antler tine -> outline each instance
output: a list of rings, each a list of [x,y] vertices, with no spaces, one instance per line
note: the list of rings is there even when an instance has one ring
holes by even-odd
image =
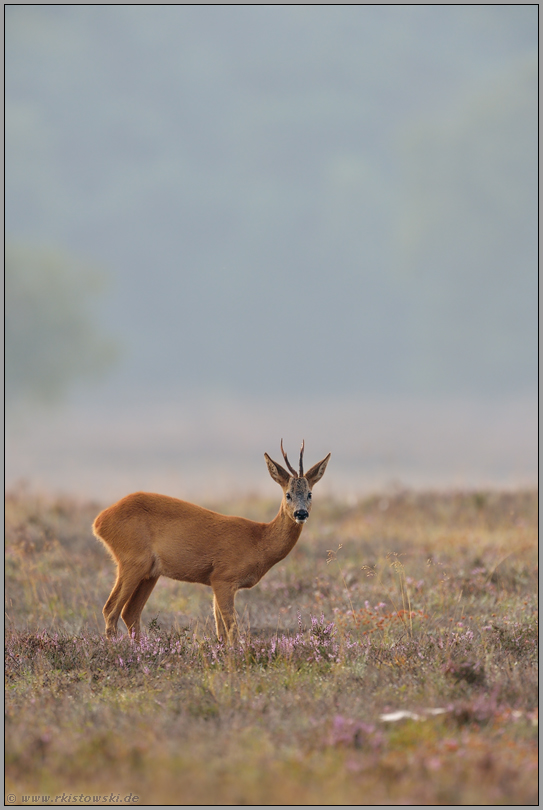
[[[286,464],[290,472],[292,473],[293,477],[297,478],[299,474],[295,471],[291,465],[283,448],[283,441],[281,438],[281,450]]]
[[[300,452],[299,467],[299,477],[303,477],[303,457],[305,442],[303,439],[301,446]]]

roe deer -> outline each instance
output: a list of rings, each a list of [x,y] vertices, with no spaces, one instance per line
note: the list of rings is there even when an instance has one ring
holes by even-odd
[[[264,453],[270,476],[283,488],[283,496],[277,516],[269,523],[256,522],[240,517],[223,515],[169,496],[139,492],[127,496],[100,513],[93,524],[93,532],[105,545],[118,565],[117,579],[103,610],[107,638],[115,636],[120,615],[134,639],[139,640],[141,612],[160,575],[178,580],[209,585],[213,591],[213,606],[217,637],[231,643],[237,633],[234,605],[235,594],[240,588],[252,588],[272,566],[287,556],[297,542],[311,509],[312,488],[323,476],[331,453],[304,474],[303,469],[304,442],[301,447],[298,473],[290,465],[281,440],[281,450],[289,472]]]

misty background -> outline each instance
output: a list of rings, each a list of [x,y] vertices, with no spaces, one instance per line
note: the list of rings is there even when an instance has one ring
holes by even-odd
[[[154,489],[180,497],[213,496],[246,490],[277,495],[264,466],[263,451],[280,460],[281,437],[292,460],[305,437],[307,465],[333,452],[323,489],[341,496],[384,487],[534,486],[537,479],[537,5],[240,6],[236,5],[7,5],[6,10],[6,332],[7,486],[23,482],[43,490],[71,492],[108,501],[136,489]]]

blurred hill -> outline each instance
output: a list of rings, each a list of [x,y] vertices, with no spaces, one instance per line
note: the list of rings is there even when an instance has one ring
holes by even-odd
[[[6,9],[6,231],[21,244],[53,245],[109,269],[112,279],[96,317],[127,348],[107,391],[112,399],[170,389],[256,397],[380,395],[514,396],[535,391],[537,376],[537,5],[361,6],[157,6],[145,5],[7,5]]]

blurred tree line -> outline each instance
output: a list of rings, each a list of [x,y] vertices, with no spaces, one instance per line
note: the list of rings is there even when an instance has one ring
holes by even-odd
[[[5,251],[5,293],[7,302],[5,320],[5,379],[7,398],[10,406],[29,400],[55,402],[64,394],[71,383],[79,378],[95,377],[104,371],[115,358],[117,350],[113,340],[105,337],[98,330],[91,301],[101,292],[102,280],[98,271],[82,264],[79,260],[57,250],[23,246],[7,243]]]
[[[411,204],[403,206],[400,236],[401,253],[407,276],[419,292],[412,309],[412,336],[417,359],[409,364],[414,377],[426,391],[433,386],[450,390],[460,383],[462,388],[495,392],[535,385],[537,364],[537,293],[538,281],[537,230],[537,172],[533,158],[537,151],[537,62],[534,56],[471,94],[456,110],[453,120],[439,119],[411,128],[405,139],[407,185]]]
[[[65,245],[73,253],[114,268],[110,289],[100,303],[100,315],[131,350],[118,370],[119,385],[169,384],[173,377],[187,386],[214,386],[257,393],[356,392],[511,393],[536,387],[537,341],[537,8],[533,6],[33,6],[6,7],[6,228],[18,242]],[[68,308],[60,305],[34,322],[43,335]],[[5,291],[14,322],[22,299],[17,299],[15,275]],[[87,360],[66,361],[65,368],[84,368],[98,347],[92,339]],[[32,269],[37,298],[45,284]],[[13,363],[7,385],[18,385],[16,369]],[[43,364],[34,362],[37,381]]]

